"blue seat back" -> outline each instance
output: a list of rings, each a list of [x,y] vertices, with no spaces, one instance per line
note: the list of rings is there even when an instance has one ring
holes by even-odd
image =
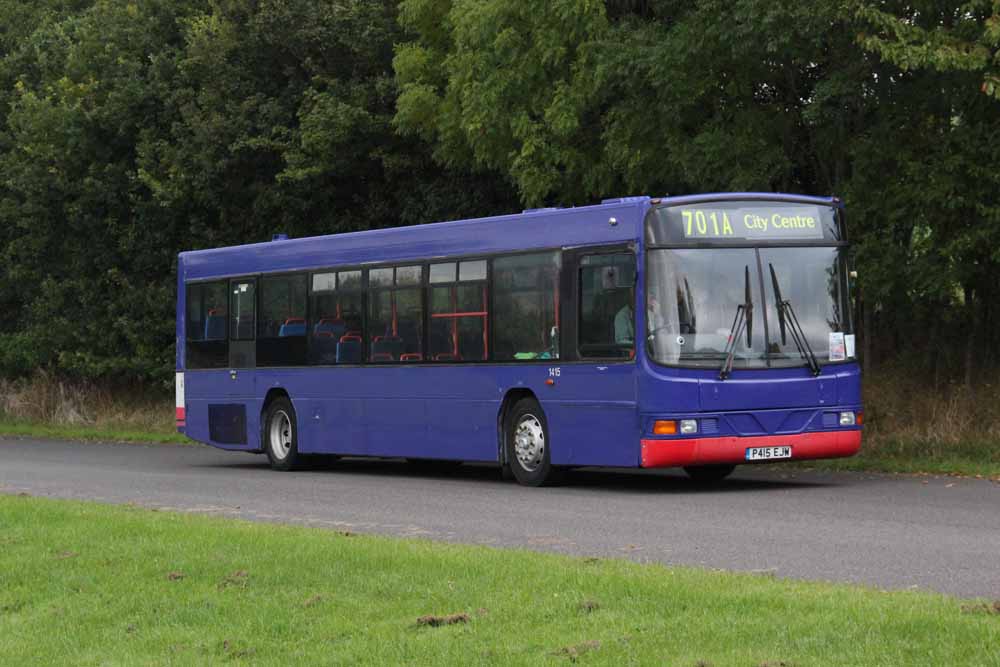
[[[279,330],[279,337],[298,336],[304,336],[306,333],[306,324],[304,322],[300,323],[283,324]]]
[[[204,340],[224,340],[226,336],[226,315],[210,315],[206,317],[204,333]]]
[[[314,325],[313,330],[313,334],[327,334],[337,340],[346,333],[347,328],[346,323],[342,320],[327,320],[321,321]]]

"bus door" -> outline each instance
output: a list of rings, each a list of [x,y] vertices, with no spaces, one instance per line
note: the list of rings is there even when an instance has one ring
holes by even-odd
[[[230,282],[230,320],[229,365],[230,381],[227,395],[236,398],[253,398],[255,394],[254,376],[255,362],[256,298],[256,281],[252,279],[239,279]]]
[[[255,400],[255,356],[256,306],[256,279],[244,278],[229,281],[229,358],[228,379],[222,381],[224,402],[209,406],[209,423],[212,440],[233,445],[247,445],[258,442],[258,407]]]
[[[546,410],[547,414],[555,413],[550,421],[553,433],[555,464],[635,466],[639,444],[635,354],[637,264],[635,250],[630,246],[567,249],[563,256],[561,313],[563,354],[552,394],[559,402]]]

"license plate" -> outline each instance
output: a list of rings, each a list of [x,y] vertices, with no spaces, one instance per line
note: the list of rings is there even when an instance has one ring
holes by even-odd
[[[769,460],[788,459],[792,457],[792,446],[772,446],[770,447],[752,447],[746,449],[746,461],[752,461]]]

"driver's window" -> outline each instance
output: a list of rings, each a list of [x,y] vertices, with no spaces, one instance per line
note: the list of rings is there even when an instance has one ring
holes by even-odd
[[[581,358],[629,358],[634,355],[635,337],[635,297],[636,265],[635,256],[627,253],[583,256],[580,261],[579,354]]]

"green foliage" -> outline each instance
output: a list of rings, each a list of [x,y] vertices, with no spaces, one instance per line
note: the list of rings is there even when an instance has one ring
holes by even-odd
[[[595,177],[588,168],[600,155],[593,128],[584,128],[593,87],[594,72],[588,66],[592,50],[609,28],[601,2],[566,0],[536,4],[507,0],[495,2],[420,2],[404,3],[400,14],[406,28],[427,31],[428,39],[399,48],[395,64],[401,86],[396,121],[401,131],[437,141],[436,157],[447,165],[505,173],[516,183],[526,203],[537,204],[553,191],[572,200],[585,199],[598,189],[585,187],[584,182]],[[451,39],[442,38],[440,26],[449,26]]]
[[[874,4],[858,1],[855,8],[858,18],[870,25],[873,32],[859,34],[858,41],[864,47],[904,70],[932,69],[943,72],[974,72],[981,78],[981,91],[1000,100],[1000,3],[995,0],[973,0],[963,4],[941,2],[891,3],[887,9],[885,3]]]
[[[249,4],[235,1],[105,0],[87,3],[54,2],[30,11],[19,3],[0,2],[0,16],[10,17],[23,32],[6,34],[0,76],[5,113],[0,131],[0,256],[4,267],[0,301],[7,316],[0,321],[0,374],[17,375],[42,366],[79,378],[171,380],[177,251],[261,240],[280,230],[299,236],[481,214],[514,205],[507,190],[484,178],[439,171],[423,142],[394,136],[390,124],[396,102],[391,45],[400,38],[393,2],[286,0]]]
[[[615,194],[754,190],[840,194],[847,202],[865,306],[871,343],[882,343],[869,357],[908,353],[926,366],[974,369],[1000,362],[988,341],[1000,328],[1000,297],[991,286],[1000,271],[1000,174],[998,170],[1000,104],[981,93],[996,74],[999,21],[996,2],[848,3],[745,0],[560,2],[541,9],[510,2],[404,0],[400,16],[413,37],[397,48],[395,65],[400,91],[395,122],[400,131],[435,142],[435,156],[441,163],[500,172],[516,184],[526,203],[586,201]]]
[[[840,194],[848,205],[862,298],[872,360],[907,353],[938,375],[997,366],[1000,356],[989,342],[1000,328],[1000,176],[1000,5],[996,0],[899,2],[758,0],[555,0],[541,4],[503,0],[243,0],[0,0],[0,367],[0,374],[19,375],[39,367],[84,378],[169,380],[173,347],[174,264],[179,250],[261,240],[280,230],[299,236],[505,212],[524,204],[586,203],[607,195],[753,190]]]

